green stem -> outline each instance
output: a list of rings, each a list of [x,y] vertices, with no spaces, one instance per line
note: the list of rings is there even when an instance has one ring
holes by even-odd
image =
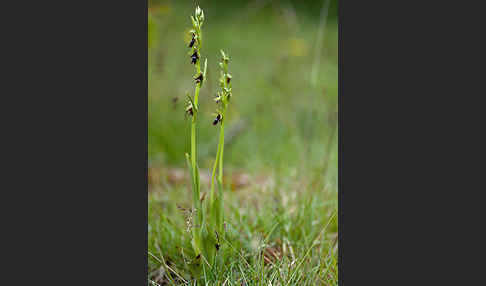
[[[215,198],[214,195],[214,186],[216,170],[217,169],[220,153],[220,144],[218,144],[218,146],[215,161],[213,167],[211,179],[210,199],[210,210],[212,210],[213,208]],[[209,212],[210,213],[212,211],[209,211]]]
[[[196,112],[194,112],[192,120],[191,129],[191,163],[193,167],[193,173],[195,179],[196,171],[196,164],[197,158],[196,133],[198,102],[199,88],[200,90],[199,84],[197,84],[195,90],[195,95],[194,100],[195,108]]]
[[[210,207],[209,212],[213,217],[212,222],[216,229],[220,235],[222,233],[223,221],[223,214],[222,205],[223,196],[222,192],[223,170],[223,163],[224,135],[224,125],[225,107],[222,113],[223,120],[221,123],[220,133],[217,151],[216,158],[213,167],[211,179],[210,202]],[[217,197],[215,196],[214,187],[215,183],[216,169],[218,169],[218,175],[217,179],[218,185],[218,190]],[[217,199],[217,204],[215,207],[216,197]]]
[[[223,215],[224,217],[223,210],[223,161],[224,139],[224,130],[225,114],[226,106],[223,110],[223,120],[221,123],[220,138],[219,143],[220,147],[219,162],[219,168],[218,186],[219,184],[218,193],[219,200],[218,203],[219,216],[219,220],[217,223],[217,228],[220,234],[224,233],[223,232]]]
[[[222,114],[223,121],[221,122],[221,126],[219,142],[220,149],[219,160],[219,174],[218,179],[222,185],[223,173],[223,160],[224,140],[224,132],[225,112],[225,107]]]
[[[194,103],[194,111],[192,120],[191,125],[191,163],[192,167],[193,191],[193,198],[194,210],[196,211],[195,215],[193,219],[193,235],[195,244],[196,252],[201,252],[201,231],[202,227],[203,216],[200,199],[199,179],[197,160],[197,149],[196,130],[197,126],[198,104],[198,100],[200,85],[196,84],[195,90]],[[198,73],[200,70],[199,61],[196,65]]]

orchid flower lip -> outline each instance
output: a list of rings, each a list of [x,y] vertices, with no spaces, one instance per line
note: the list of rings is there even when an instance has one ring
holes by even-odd
[[[192,64],[196,64],[196,63],[199,58],[197,51],[195,51],[191,56],[191,62]]]
[[[196,83],[199,83],[203,81],[203,75],[201,72],[198,77],[195,78]]]

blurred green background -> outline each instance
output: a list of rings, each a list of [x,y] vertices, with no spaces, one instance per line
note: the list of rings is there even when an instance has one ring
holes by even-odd
[[[337,154],[338,50],[337,1],[196,1],[155,1],[149,1],[149,107],[149,131],[148,135],[149,165],[175,166],[185,168],[184,153],[189,151],[190,120],[183,114],[186,105],[185,92],[194,93],[194,68],[190,63],[187,45],[189,40],[187,32],[191,27],[190,17],[198,4],[205,12],[205,20],[203,28],[204,41],[201,56],[208,59],[208,75],[200,95],[200,107],[202,111],[198,121],[199,164],[201,169],[209,169],[216,151],[219,128],[212,125],[212,114],[217,106],[213,100],[218,87],[220,49],[224,49],[230,56],[229,70],[232,75],[233,95],[226,120],[225,170],[240,169],[250,173],[269,172],[279,177],[292,174],[318,181],[337,193]]]

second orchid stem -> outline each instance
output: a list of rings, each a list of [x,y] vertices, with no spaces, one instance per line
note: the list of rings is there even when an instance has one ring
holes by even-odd
[[[229,57],[221,50],[222,57],[222,61],[220,64],[221,69],[220,86],[222,90],[217,95],[216,102],[222,106],[217,111],[216,118],[212,124],[216,125],[221,122],[219,141],[215,161],[213,167],[211,180],[210,199],[210,211],[213,217],[211,220],[216,232],[222,234],[223,232],[223,175],[223,164],[224,142],[224,130],[226,118],[226,111],[231,95],[231,76],[228,72],[228,65]],[[215,181],[217,182],[218,190],[216,196],[215,191]],[[218,174],[217,179],[215,178],[216,174],[216,169],[218,169]]]

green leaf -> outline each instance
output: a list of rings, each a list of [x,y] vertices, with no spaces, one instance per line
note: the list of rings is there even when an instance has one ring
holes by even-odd
[[[207,63],[207,57],[205,60],[203,72],[203,79],[206,79]]]

